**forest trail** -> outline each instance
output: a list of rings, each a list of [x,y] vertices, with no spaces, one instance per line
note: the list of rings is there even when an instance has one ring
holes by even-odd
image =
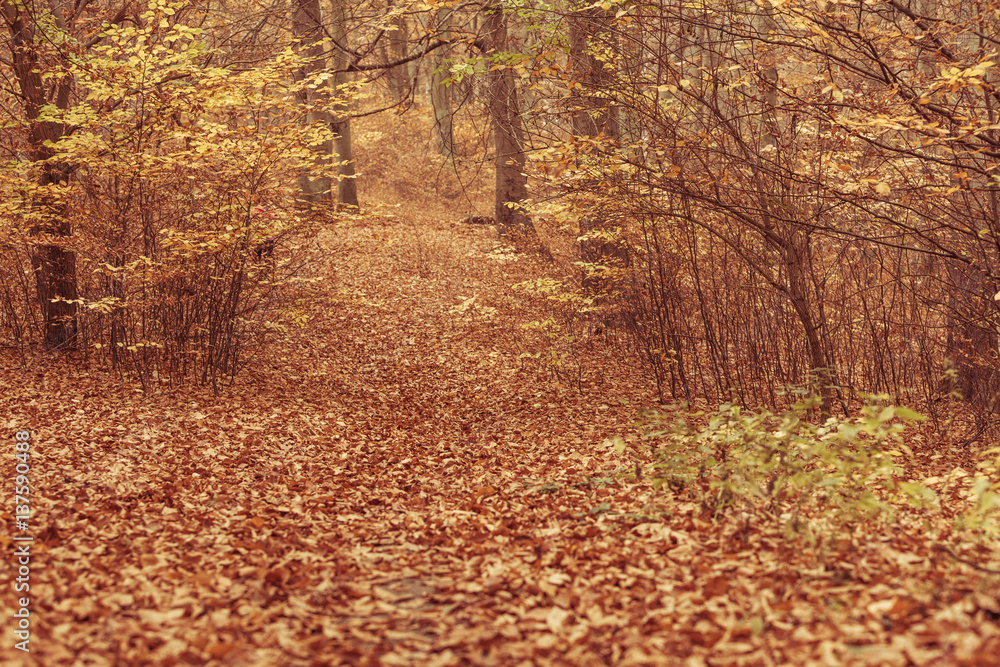
[[[678,501],[629,474],[644,455],[636,447],[619,456],[604,443],[607,436],[631,434],[635,410],[616,399],[649,400],[603,352],[599,342],[581,344],[558,376],[542,363],[519,356],[540,350],[521,325],[547,316],[542,304],[510,286],[538,274],[530,259],[498,252],[490,230],[451,223],[375,219],[331,229],[317,237],[325,253],[310,322],[218,396],[192,387],[146,395],[130,389],[109,392],[104,373],[69,371],[58,363],[23,374],[5,360],[7,392],[0,407],[9,427],[33,430],[33,636],[26,664],[431,665],[482,664],[644,665],[899,664],[979,664],[1000,653],[1000,630],[958,578],[942,597],[933,580],[945,567],[904,533],[888,534],[819,567],[783,547],[781,536],[744,524],[714,526],[693,504]],[[0,659],[11,665],[25,657],[5,641]],[[10,587],[2,594],[5,609],[14,606]]]

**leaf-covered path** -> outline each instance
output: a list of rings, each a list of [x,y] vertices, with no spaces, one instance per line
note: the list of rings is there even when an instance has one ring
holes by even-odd
[[[649,400],[604,352],[602,339],[584,341],[559,375],[519,354],[540,351],[520,324],[547,316],[537,303],[509,287],[539,270],[529,260],[496,253],[489,230],[448,223],[414,224],[382,220],[338,228],[320,235],[326,254],[311,322],[218,396],[192,388],[146,393],[115,387],[103,373],[68,369],[57,360],[24,373],[6,356],[0,424],[33,431],[32,470],[31,653],[16,651],[8,628],[0,655],[6,664],[475,665],[729,665],[996,665],[1000,659],[996,577],[985,580],[903,531],[863,537],[821,563],[791,549],[751,517],[716,526],[692,504],[659,492],[630,473],[646,454],[634,447],[619,456],[603,443],[609,435],[630,433],[634,410],[617,399]],[[13,518],[4,506],[3,546],[10,555]],[[6,585],[0,599],[11,610],[17,595]]]

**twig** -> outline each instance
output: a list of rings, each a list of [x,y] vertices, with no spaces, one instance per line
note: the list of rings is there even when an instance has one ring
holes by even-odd
[[[1000,570],[996,569],[988,568],[957,554],[948,547],[940,544],[935,544],[933,548],[944,552],[951,556],[955,560],[967,565],[978,571],[990,574],[1000,574]]]

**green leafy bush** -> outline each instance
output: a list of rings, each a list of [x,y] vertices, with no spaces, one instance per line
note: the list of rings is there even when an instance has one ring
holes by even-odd
[[[820,425],[810,420],[820,400],[807,397],[782,414],[747,412],[732,404],[722,405],[701,427],[688,420],[707,416],[702,413],[686,416],[683,404],[665,412],[652,411],[642,414],[646,438],[654,443],[655,461],[652,474],[657,489],[666,486],[679,493],[683,492],[717,515],[731,508],[761,508],[782,522],[789,534],[812,533],[811,525],[818,521],[842,527],[861,521],[892,521],[901,506],[922,507],[934,502],[937,494],[921,483],[908,481],[900,462],[913,455],[900,436],[908,424],[925,418],[906,408],[886,405],[881,397],[873,397],[856,418],[827,420]]]

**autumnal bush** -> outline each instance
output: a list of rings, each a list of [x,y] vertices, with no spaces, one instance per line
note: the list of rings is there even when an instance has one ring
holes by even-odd
[[[0,186],[9,195],[0,207],[0,277],[4,285],[1,325],[9,336],[23,344],[38,327],[37,303],[22,277],[32,271],[33,247],[56,244],[75,262],[77,335],[73,345],[95,354],[117,372],[147,381],[188,379],[214,384],[235,376],[269,332],[281,329],[297,296],[294,286],[310,256],[305,242],[314,230],[314,215],[296,205],[296,178],[326,175],[334,166],[315,159],[314,147],[330,140],[329,125],[305,122],[306,111],[295,96],[299,89],[326,85],[323,75],[295,82],[302,60],[289,50],[248,71],[212,67],[198,28],[152,20],[171,6],[151,7],[145,27],[107,26],[100,46],[67,61],[57,75],[74,78],[80,101],[64,109],[48,106],[34,122],[73,129],[51,145],[50,161],[72,175],[62,182],[38,185],[31,170],[14,164],[0,176]],[[56,236],[53,230],[69,218],[73,233]]]

